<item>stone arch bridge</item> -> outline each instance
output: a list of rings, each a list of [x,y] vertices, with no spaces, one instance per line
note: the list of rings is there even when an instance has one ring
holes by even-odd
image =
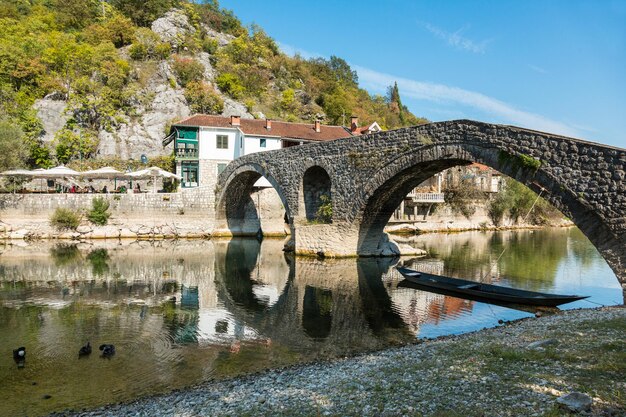
[[[258,233],[258,222],[251,222],[246,209],[254,183],[263,175],[272,184],[282,201],[291,230],[289,248],[299,254],[323,254],[327,256],[387,256],[397,250],[382,231],[393,212],[408,192],[424,180],[447,168],[477,162],[493,168],[525,184],[545,198],[576,224],[598,249],[626,288],[626,150],[619,148],[511,126],[497,125],[465,120],[434,123],[350,138],[247,155],[230,163],[219,177],[216,193],[216,233],[238,235]],[[321,223],[314,218],[320,207],[327,208],[331,205],[328,222]]]

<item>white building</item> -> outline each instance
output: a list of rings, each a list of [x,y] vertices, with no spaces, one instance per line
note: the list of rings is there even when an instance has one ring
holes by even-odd
[[[181,175],[183,179],[181,183],[182,187],[192,187],[215,184],[218,173],[222,172],[229,162],[241,156],[257,152],[277,149],[306,143],[333,140],[361,134],[362,128],[358,128],[357,117],[352,118],[350,129],[339,126],[322,125],[319,121],[310,124],[281,122],[269,120],[242,119],[238,116],[227,117],[206,115],[195,115],[173,125],[169,135],[163,142],[164,147],[174,142],[177,174]],[[374,123],[366,128],[368,132],[381,129]],[[263,177],[256,186],[270,186]]]

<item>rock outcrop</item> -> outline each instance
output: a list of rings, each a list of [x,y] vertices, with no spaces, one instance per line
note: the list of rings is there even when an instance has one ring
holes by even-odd
[[[65,112],[67,104],[62,94],[58,93],[51,93],[44,97],[43,99],[37,100],[33,106],[37,111],[37,115],[43,125],[44,133],[41,139],[45,142],[50,142],[53,140],[56,133],[63,128],[69,117]]]
[[[162,17],[154,21],[151,26],[152,31],[159,35],[162,41],[170,43],[174,48],[178,48],[186,35],[195,33],[196,29],[191,25],[186,15],[179,10],[173,9],[168,12]]]
[[[139,158],[143,153],[149,157],[166,153],[160,144],[165,134],[166,126],[174,120],[189,116],[190,110],[181,88],[171,86],[169,80],[172,76],[168,61],[161,61],[157,70],[148,82],[146,87],[139,95],[146,97],[153,97],[151,102],[145,106],[138,106],[137,111],[138,117],[132,119],[128,117],[116,130],[112,132],[101,130],[99,136],[100,141],[98,151],[99,156],[116,155],[122,158]]]

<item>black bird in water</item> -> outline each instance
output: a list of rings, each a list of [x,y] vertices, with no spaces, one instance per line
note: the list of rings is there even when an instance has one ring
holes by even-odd
[[[82,346],[79,351],[79,357],[81,357],[89,355],[92,353],[92,348],[89,341],[88,343],[87,341],[86,345]]]
[[[17,349],[13,350],[13,357],[15,361],[24,361],[25,359],[25,354],[26,352],[25,347],[20,347]]]
[[[115,353],[115,346],[112,344],[103,344],[99,346],[99,350],[102,352],[102,356],[105,357],[110,357],[114,355]]]
[[[25,364],[25,357],[26,351],[25,347],[20,347],[17,349],[13,350],[13,357],[18,367],[19,368],[23,368]]]

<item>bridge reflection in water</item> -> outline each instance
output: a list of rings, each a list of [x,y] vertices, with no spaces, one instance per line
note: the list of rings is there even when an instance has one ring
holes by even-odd
[[[119,243],[107,241],[94,244],[58,245],[46,243],[0,246],[0,352],[26,345],[28,352],[26,367],[18,371],[12,361],[0,361],[0,380],[4,381],[0,396],[0,415],[41,414],[68,407],[79,408],[128,399],[190,385],[200,381],[408,343],[420,337],[472,330],[497,323],[497,319],[514,319],[528,314],[396,286],[400,280],[391,267],[393,261],[375,258],[320,260],[313,258],[296,258],[282,253],[283,241],[273,240],[236,239],[230,240]],[[597,294],[593,301],[604,303],[619,302],[620,287],[614,275],[588,241],[580,240],[581,233],[565,230],[554,232],[495,234],[486,233],[424,236],[411,243],[429,249],[435,258],[402,261],[437,273],[473,275],[499,280],[501,271],[510,279],[504,285]],[[109,361],[100,360],[95,353],[89,359],[77,361],[77,351],[88,339],[95,345],[114,342],[118,354]],[[523,249],[535,247],[541,242],[539,267],[529,280],[520,266],[519,255],[529,256]],[[492,265],[503,245],[510,248],[497,265]],[[573,277],[571,272],[583,269],[589,273]],[[53,395],[48,401],[32,401],[45,395]]]

